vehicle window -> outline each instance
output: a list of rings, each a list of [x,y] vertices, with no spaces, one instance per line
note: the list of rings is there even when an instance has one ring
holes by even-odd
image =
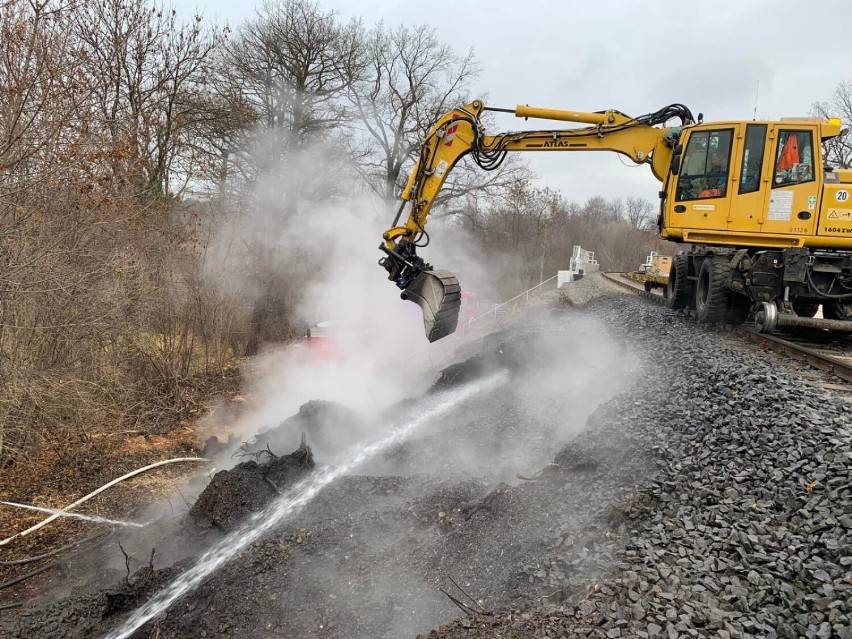
[[[692,134],[689,139],[680,171],[677,192],[677,201],[707,198],[725,197],[726,193],[733,133],[732,128],[713,131],[700,131]]]
[[[760,188],[761,169],[763,162],[767,129],[767,124],[748,124],[746,132],[739,188],[739,194],[757,192]]]
[[[780,130],[774,174],[773,188],[813,181],[814,177],[813,142],[812,132],[806,131]]]

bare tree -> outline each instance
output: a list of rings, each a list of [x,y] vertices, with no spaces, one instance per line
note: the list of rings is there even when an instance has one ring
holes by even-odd
[[[243,170],[249,177],[255,209],[270,212],[250,225],[252,237],[243,239],[244,265],[251,288],[258,294],[251,313],[249,352],[255,352],[263,341],[291,337],[289,320],[295,301],[323,263],[317,246],[306,245],[288,249],[272,248],[265,240],[269,233],[280,233],[282,224],[296,217],[302,207],[333,196],[340,187],[348,153],[340,140],[347,118],[341,99],[364,70],[364,33],[359,21],[342,22],[334,11],[327,11],[313,0],[284,0],[264,3],[254,18],[239,28],[227,48],[224,63],[228,67],[227,75],[254,114],[253,136],[242,140]]]
[[[99,128],[110,147],[125,150],[113,158],[113,177],[118,180],[129,176],[140,192],[152,197],[170,196],[181,192],[184,186],[194,179],[198,162],[188,138],[196,123],[209,119],[210,113],[201,107],[198,99],[208,79],[211,55],[223,36],[219,30],[203,28],[201,16],[197,16],[185,23],[179,21],[176,12],[157,5],[119,0],[88,0],[75,12],[82,54],[95,91],[96,100],[90,126]]]
[[[344,121],[344,114],[340,106],[340,98],[359,76],[363,68],[363,36],[360,24],[355,21],[342,25],[334,12],[322,10],[317,2],[309,0],[286,0],[280,3],[266,2],[254,18],[242,26],[228,49],[227,63],[244,96],[255,106],[264,142],[258,161],[260,171],[272,173],[280,170],[293,156],[292,152],[303,149],[307,143],[320,141]]]
[[[647,230],[653,228],[655,221],[655,213],[653,205],[647,200],[643,198],[635,196],[628,196],[625,200],[625,218],[635,230]]]
[[[587,219],[594,225],[600,225],[609,222],[613,222],[622,219],[624,205],[622,201],[617,198],[610,200],[603,196],[593,196],[587,200],[580,210],[579,215]]]
[[[448,109],[465,101],[467,85],[480,71],[471,51],[462,56],[456,55],[449,46],[440,43],[433,28],[425,25],[411,27],[402,25],[390,31],[380,24],[371,32],[368,44],[368,74],[351,88],[349,95],[357,120],[363,127],[362,141],[365,151],[360,164],[362,174],[378,194],[387,200],[394,199],[398,191],[403,165],[412,161],[430,125]]]
[[[560,194],[547,188],[541,189],[534,187],[529,180],[517,182],[495,197],[488,198],[484,206],[476,203],[462,216],[469,230],[483,248],[500,265],[493,271],[499,274],[498,288],[503,295],[513,294],[543,280],[545,271],[553,261],[551,245],[558,232],[558,224],[564,215],[564,205]]]
[[[812,103],[812,110],[814,114],[824,118],[839,117],[848,125],[852,120],[852,82],[841,82],[836,87],[831,97],[826,101]],[[827,164],[840,168],[852,168],[852,142],[847,133],[838,137],[824,142],[823,146]]]
[[[195,113],[185,110],[186,100],[203,80],[204,50],[197,20],[181,27],[174,15],[150,11],[144,5],[92,0],[80,2],[5,1],[0,12],[0,464],[37,457],[46,445],[58,456],[78,448],[94,430],[138,420],[145,429],[180,420],[194,404],[187,394],[186,377],[235,351],[226,338],[235,308],[197,282],[193,220],[205,212],[178,204],[171,186],[197,170],[198,159],[183,146]],[[157,195],[155,202],[139,193]]]
[[[407,179],[428,130],[437,119],[451,109],[469,101],[468,85],[480,72],[472,50],[460,56],[438,39],[435,28],[426,25],[410,26],[402,25],[390,30],[379,24],[370,34],[367,50],[368,67],[363,79],[352,86],[348,94],[358,127],[356,156],[358,169],[374,192],[392,206]],[[521,174],[522,165],[514,158],[496,172],[487,173],[472,164],[462,163],[453,173],[436,201],[438,205],[474,192],[496,192],[528,174]],[[461,208],[455,207],[449,213],[461,213]]]
[[[251,159],[252,134],[258,124],[259,114],[255,106],[244,93],[227,60],[227,54],[220,49],[214,53],[213,67],[203,91],[188,98],[196,112],[203,115],[195,121],[185,143],[193,149],[193,156],[197,162],[196,173],[204,185],[199,191],[214,194],[220,216],[224,213],[230,199],[244,199],[250,190],[254,175]]]
[[[9,0],[4,2],[0,14],[0,151],[0,174],[3,180],[42,179],[55,161],[67,160],[70,150],[81,141],[83,124],[79,119],[80,113],[91,91],[81,76],[81,62],[70,45],[73,41],[71,9],[58,2]],[[19,180],[18,187],[25,186]]]

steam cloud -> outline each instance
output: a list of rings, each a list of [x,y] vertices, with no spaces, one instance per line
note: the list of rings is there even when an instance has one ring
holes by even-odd
[[[391,217],[382,203],[365,195],[301,208],[282,219],[278,186],[270,179],[249,211],[221,228],[207,255],[208,275],[225,289],[246,291],[248,297],[261,294],[252,279],[235,266],[235,247],[251,247],[272,269],[296,277],[311,275],[313,281],[294,306],[309,323],[333,321],[331,353],[317,356],[303,344],[273,346],[251,360],[245,384],[248,408],[228,428],[241,442],[279,424],[310,400],[331,400],[364,415],[367,430],[340,434],[318,447],[310,441],[319,463],[346,467],[345,452],[385,436],[391,418],[383,412],[406,399],[421,396],[433,383],[436,373],[452,359],[460,334],[429,345],[424,336],[421,311],[414,303],[400,301],[399,292],[377,266],[379,241]],[[518,483],[518,473],[532,473],[548,463],[564,441],[581,428],[590,412],[633,380],[634,372],[593,318],[574,319],[570,325],[529,314],[529,322],[554,329],[529,341],[510,386],[466,402],[460,411],[425,424],[414,439],[400,443],[400,448],[364,462],[358,472],[371,475],[411,475],[420,473],[443,479],[461,476],[491,483]],[[347,601],[363,610],[364,597],[397,602],[401,613],[387,622],[399,636],[412,635],[452,616],[453,612],[433,584],[417,574],[394,575],[396,567],[376,567],[375,593],[354,592],[344,566],[328,566],[314,559],[308,574],[316,576],[316,587],[327,586],[342,605]],[[430,224],[434,242],[423,255],[436,266],[456,271],[463,288],[489,297],[488,268],[499,268],[499,256],[474,255],[461,230],[450,222]],[[402,543],[410,531],[378,528],[371,534],[366,523],[359,552],[381,554],[382,549]],[[308,596],[312,583],[288,583],[290,597]],[[218,461],[219,469],[242,460],[227,457]],[[292,448],[273,452],[285,453],[298,445],[299,432],[292,432]],[[307,266],[318,268],[318,273],[298,272]],[[523,322],[513,330],[524,334]],[[305,186],[313,177],[304,173]]]
[[[311,349],[306,342],[270,347],[251,362],[246,395],[250,398],[248,410],[229,429],[242,441],[248,441],[260,431],[276,426],[310,400],[332,400],[370,417],[402,399],[421,395],[458,345],[458,337],[451,337],[431,345],[425,340],[421,310],[414,303],[401,301],[398,290],[376,263],[381,256],[378,246],[392,216],[379,200],[362,194],[357,199],[320,204],[282,220],[276,207],[259,204],[250,214],[236,219],[220,231],[218,241],[210,248],[209,276],[231,290],[252,291],[253,282],[223,259],[234,246],[253,246],[275,270],[301,267],[299,260],[314,263],[320,275],[311,272],[293,275],[313,279],[296,305],[296,313],[309,324],[328,323],[325,349]],[[429,260],[457,270],[464,287],[480,279],[481,267],[474,259],[464,259],[466,243],[460,233],[448,228],[434,230],[441,238],[442,252],[429,247]],[[344,440],[338,450],[314,451],[333,455],[351,442]]]

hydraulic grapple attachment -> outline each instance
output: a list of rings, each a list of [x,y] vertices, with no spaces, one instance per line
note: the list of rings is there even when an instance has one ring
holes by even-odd
[[[422,310],[426,335],[429,342],[434,342],[454,332],[456,328],[461,304],[461,291],[457,278],[450,272],[441,270],[437,271],[416,254],[415,244],[406,242],[401,242],[392,249],[383,245],[379,248],[388,255],[380,260],[379,264],[389,272],[389,278],[402,290],[401,297],[417,304]]]
[[[457,279],[450,271],[442,270],[438,271],[423,271],[414,280],[401,294],[402,299],[415,302],[422,310],[426,336],[429,342],[434,342],[454,332],[457,325],[461,302],[461,290]]]

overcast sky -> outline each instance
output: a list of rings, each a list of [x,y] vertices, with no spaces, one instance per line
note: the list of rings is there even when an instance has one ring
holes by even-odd
[[[483,70],[471,91],[485,97],[489,105],[511,107],[518,103],[586,111],[616,109],[631,115],[645,114],[673,102],[682,102],[707,120],[752,119],[758,82],[757,118],[771,118],[808,115],[812,102],[827,99],[840,81],[852,81],[852,0],[718,0],[705,2],[638,0],[579,2],[568,0],[434,0],[427,2],[388,0],[320,0],[323,7],[338,11],[342,17],[361,17],[367,25],[382,20],[389,26],[401,23],[434,25],[440,38],[462,54],[472,47]],[[526,154],[542,185],[560,189],[567,198],[581,201],[597,194],[612,196],[639,195],[655,201],[659,185],[647,167],[625,167],[618,155],[607,153]],[[235,27],[252,15],[261,2],[224,0],[177,0],[175,6],[183,16],[197,10],[206,18]],[[501,130],[515,130],[529,126],[507,114],[496,121]]]

